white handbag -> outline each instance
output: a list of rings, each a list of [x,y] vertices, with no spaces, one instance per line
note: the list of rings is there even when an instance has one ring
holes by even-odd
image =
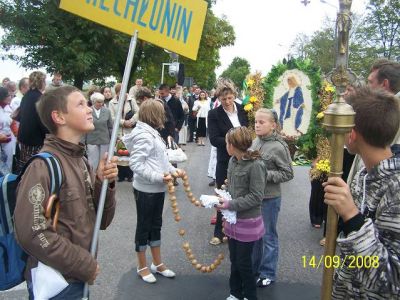
[[[181,148],[179,148],[177,144],[171,139],[173,138],[169,136],[167,140],[168,140],[167,147],[167,152],[168,158],[170,163],[179,163],[183,162],[187,160],[187,156],[186,155]]]

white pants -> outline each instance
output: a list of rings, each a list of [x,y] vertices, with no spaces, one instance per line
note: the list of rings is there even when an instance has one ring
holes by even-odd
[[[1,148],[4,153],[5,153],[7,158],[6,163],[7,167],[9,170],[10,173],[12,169],[13,157],[14,153],[15,155],[16,139],[13,134],[12,136],[11,134],[11,141],[7,143],[1,143]]]
[[[210,177],[214,179],[216,178],[216,173],[217,155],[217,148],[213,146],[211,146],[210,156],[209,160],[208,171],[208,177]]]
[[[89,163],[95,172],[96,172],[100,159],[102,159],[107,151],[109,147],[109,144],[99,145],[92,145],[88,144],[87,147],[87,152]]]
[[[179,132],[179,143],[177,144],[182,144],[186,145],[187,137],[188,132],[186,124],[185,126],[184,124]]]

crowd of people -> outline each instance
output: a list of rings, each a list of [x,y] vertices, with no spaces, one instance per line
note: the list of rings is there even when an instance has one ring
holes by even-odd
[[[220,198],[216,208],[214,235],[209,244],[216,246],[226,241],[229,246],[231,269],[229,281],[230,293],[227,300],[245,299],[252,300],[257,299],[257,287],[267,287],[277,280],[279,249],[277,224],[281,203],[281,183],[290,181],[294,175],[288,146],[280,134],[280,118],[275,110],[260,108],[255,115],[255,139],[248,127],[249,121],[238,97],[237,89],[230,80],[220,79],[213,90],[208,92],[195,85],[189,89],[176,85],[172,87],[162,83],[156,91],[145,87],[143,79],[138,78],[125,97],[121,97],[121,83],[111,87],[91,87],[86,95],[79,90],[63,83],[61,74],[55,73],[50,86],[46,87],[46,75],[36,70],[27,78],[22,78],[17,84],[5,78],[0,89],[0,133],[2,173],[17,171],[38,151],[51,152],[59,159],[65,177],[60,193],[61,211],[56,232],[47,222],[43,210],[36,207],[50,196],[49,174],[45,165],[38,159],[29,164],[18,188],[15,224],[17,240],[29,254],[26,277],[30,300],[34,297],[30,270],[40,261],[58,270],[70,284],[55,299],[81,299],[84,282],[93,283],[100,271],[97,261],[89,252],[102,180],[107,178],[109,182],[101,228],[105,229],[114,218],[116,181],[132,181],[137,217],[135,248],[137,256],[137,274],[145,283],[156,283],[157,275],[172,278],[177,274],[162,260],[161,251],[162,212],[167,184],[184,175],[184,171],[169,162],[166,150],[172,139],[178,146],[195,141],[200,147],[205,145],[208,135],[211,146],[209,174],[218,189],[226,189],[233,199]],[[356,88],[345,97],[356,113],[355,126],[345,138],[346,151],[356,155],[346,182],[339,178],[330,178],[321,185],[319,205],[323,202],[333,207],[341,218],[337,243],[342,255],[378,256],[378,267],[353,269],[344,263],[337,269],[334,280],[333,299],[392,299],[400,296],[400,251],[400,198],[398,193],[400,176],[399,145],[400,112],[399,107],[400,77],[400,64],[386,60],[380,60],[372,67],[367,87]],[[120,119],[117,144],[128,151],[128,156],[115,157],[107,163],[105,153],[109,147],[112,128],[116,118]],[[237,212],[236,224],[224,222],[221,211],[225,209]],[[152,261],[149,268],[146,258],[146,248],[150,246]],[[125,98],[121,116],[117,116],[118,102]]]

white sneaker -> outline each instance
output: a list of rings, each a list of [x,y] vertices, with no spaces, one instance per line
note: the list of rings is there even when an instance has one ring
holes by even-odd
[[[177,275],[172,271],[173,270],[167,269],[163,271],[159,271],[156,269],[164,264],[162,263],[156,266],[152,263],[150,268],[151,270],[151,272],[156,273],[168,278],[173,278]]]
[[[227,298],[225,299],[227,300],[240,300],[240,299],[232,295],[231,295]]]
[[[150,273],[150,274],[143,276],[139,273],[142,271],[146,269],[148,269],[147,265],[146,267],[145,267],[141,269],[138,269],[137,267],[137,273],[140,278],[144,281],[148,283],[155,283],[157,281],[154,275]]]

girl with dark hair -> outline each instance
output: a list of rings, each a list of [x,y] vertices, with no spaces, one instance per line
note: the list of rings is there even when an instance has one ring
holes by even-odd
[[[257,299],[256,292],[256,284],[253,276],[252,261],[252,255],[254,242],[261,239],[264,233],[264,227],[260,207],[264,195],[263,191],[265,186],[265,167],[258,152],[249,150],[252,143],[252,136],[250,130],[245,127],[239,127],[230,129],[226,135],[226,147],[228,154],[232,156],[229,161],[227,175],[228,185],[228,191],[232,197],[232,200],[221,199],[220,203],[217,207],[220,209],[228,209],[237,212],[237,219],[235,224],[225,223],[224,227],[225,233],[228,237],[231,264],[230,285],[230,295],[227,300],[245,299],[252,300]]]

